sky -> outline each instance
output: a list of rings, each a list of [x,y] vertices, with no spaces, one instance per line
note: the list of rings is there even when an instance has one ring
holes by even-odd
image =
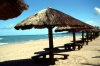
[[[15,35],[28,35],[43,34],[47,34],[48,32],[49,31],[45,28],[46,29],[33,29],[35,28],[28,30],[18,30],[14,29],[14,26],[18,23],[24,20],[30,16],[31,16],[40,11],[48,7],[50,7],[58,10],[73,17],[78,19],[84,22],[94,26],[100,26],[100,0],[24,0],[24,1],[28,6],[29,4],[29,6],[28,10],[24,10],[23,13],[19,16],[15,18],[6,20],[0,20],[0,36]],[[53,30],[54,32],[54,29]]]

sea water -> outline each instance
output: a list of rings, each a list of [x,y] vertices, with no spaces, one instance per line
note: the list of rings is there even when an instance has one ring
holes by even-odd
[[[33,41],[37,40],[48,39],[48,34],[43,34],[41,35],[20,35],[6,36],[0,36],[0,45],[10,44],[19,43],[17,42],[22,42]],[[59,38],[64,37],[68,37],[72,36],[72,33],[55,33],[54,35],[53,33],[53,38]],[[81,36],[81,33],[76,33],[76,35]]]

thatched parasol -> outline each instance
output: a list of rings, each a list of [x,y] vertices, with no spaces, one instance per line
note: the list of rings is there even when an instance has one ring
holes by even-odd
[[[48,30],[49,38],[49,42],[50,54],[50,58],[53,59],[54,58],[53,55],[53,47],[54,49],[53,44],[53,40],[52,29],[56,26],[66,26],[77,27],[81,26],[84,27],[82,26],[86,27],[85,26],[81,21],[70,16],[66,14],[62,13],[62,12],[52,8],[48,7],[47,9],[42,10],[34,15],[26,19],[19,23],[15,26],[15,29],[18,29],[16,30],[20,29],[24,30],[25,29],[30,29],[34,27],[35,28],[39,28],[39,29],[43,28],[47,28]]]
[[[24,0],[0,0],[0,20],[5,20],[19,16],[22,12],[22,11],[27,9],[28,8],[28,4],[27,6],[23,1]]]
[[[86,32],[87,36],[86,35],[88,41],[88,32],[96,32],[100,31],[98,29],[91,25],[85,23],[83,24],[87,26],[85,27],[67,27],[69,26],[65,27],[60,27],[56,28],[55,32],[67,31],[72,32],[73,32],[73,37],[74,47],[73,48],[75,49],[76,40],[75,36],[75,32],[80,31],[82,31],[82,40],[84,44],[84,32]],[[91,34],[91,40],[92,38],[92,33]]]
[[[91,25],[88,25],[92,28],[90,29],[86,29],[82,31],[85,32],[86,32],[86,37],[88,41],[89,37],[90,34],[90,38],[92,42],[93,36],[96,37],[92,34],[96,33],[100,32],[99,31],[97,28]]]
[[[75,47],[76,41],[75,32],[80,31],[82,29],[86,29],[82,27],[59,27],[55,29],[55,33],[56,32],[68,31],[73,33],[73,50],[75,50],[76,46]]]
[[[42,10],[34,15],[30,17],[18,24],[17,24],[15,28],[18,29],[29,29],[34,27],[39,28],[47,28],[49,26],[73,26],[77,27],[82,26],[80,27],[85,27],[84,23],[81,21],[70,16],[59,11],[49,7],[46,9]]]
[[[73,50],[75,50],[76,46],[75,48],[76,41],[75,32],[82,31],[82,41],[84,44],[84,39],[83,41],[84,37],[84,31],[88,30],[86,29],[91,30],[92,28],[94,28],[89,25],[85,23],[83,23],[87,26],[85,27],[60,27],[56,28],[55,32],[68,31],[73,33]]]

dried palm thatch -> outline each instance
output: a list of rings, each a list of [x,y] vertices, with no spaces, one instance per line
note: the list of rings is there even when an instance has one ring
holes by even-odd
[[[49,8],[42,10],[34,15],[24,20],[20,23],[15,26],[16,29],[21,29],[19,28],[24,29],[29,29],[33,27],[38,28],[45,28],[49,26],[77,26],[77,27],[81,26],[85,26],[83,22],[68,15],[63,13],[62,12],[55,9],[49,7]]]
[[[57,27],[55,30],[55,32],[60,32],[65,31],[74,32],[81,31],[87,28],[81,27]]]
[[[87,26],[85,27],[67,27],[69,26],[65,27],[66,26],[62,27],[57,27],[55,30],[55,32],[68,31],[73,32],[73,31],[77,32],[78,31],[91,32],[95,32],[100,31],[98,29],[91,25],[85,23],[83,24]]]
[[[28,8],[28,4],[27,6],[23,1],[24,0],[0,0],[0,20],[5,20],[19,16],[22,12],[22,11],[27,9]]]
[[[88,25],[92,28],[90,29],[86,29],[82,31],[89,32],[99,32],[99,29],[91,25]]]
[[[100,29],[98,28],[97,29],[100,33]]]

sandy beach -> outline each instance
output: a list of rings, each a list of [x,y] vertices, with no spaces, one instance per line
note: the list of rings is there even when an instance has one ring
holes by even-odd
[[[5,65],[9,66],[7,65],[12,66],[10,65],[14,66],[12,65],[17,66],[24,66],[22,65],[27,66],[50,66],[46,64],[41,65],[43,64],[38,64],[32,61],[30,60],[32,60],[31,57],[37,55],[33,53],[43,51],[45,51],[42,49],[47,48],[49,47],[48,40],[49,39],[44,39],[46,40],[41,40],[26,42],[13,44],[5,45],[0,46],[0,66],[7,66]],[[57,59],[59,60],[55,62],[57,63],[53,66],[100,66],[100,37],[99,37],[94,40],[88,43],[90,44],[88,45],[85,44],[81,50],[78,50],[67,52],[68,51],[64,52],[60,52],[63,54],[69,54],[68,59],[63,60],[61,59]],[[72,37],[64,37],[62,38],[54,38],[54,47],[64,46],[64,44],[69,43],[71,40],[72,42]],[[82,36],[77,36],[76,40],[77,39],[78,41],[81,37]],[[61,57],[59,56],[55,56],[59,58]],[[64,49],[63,47],[62,49]]]

